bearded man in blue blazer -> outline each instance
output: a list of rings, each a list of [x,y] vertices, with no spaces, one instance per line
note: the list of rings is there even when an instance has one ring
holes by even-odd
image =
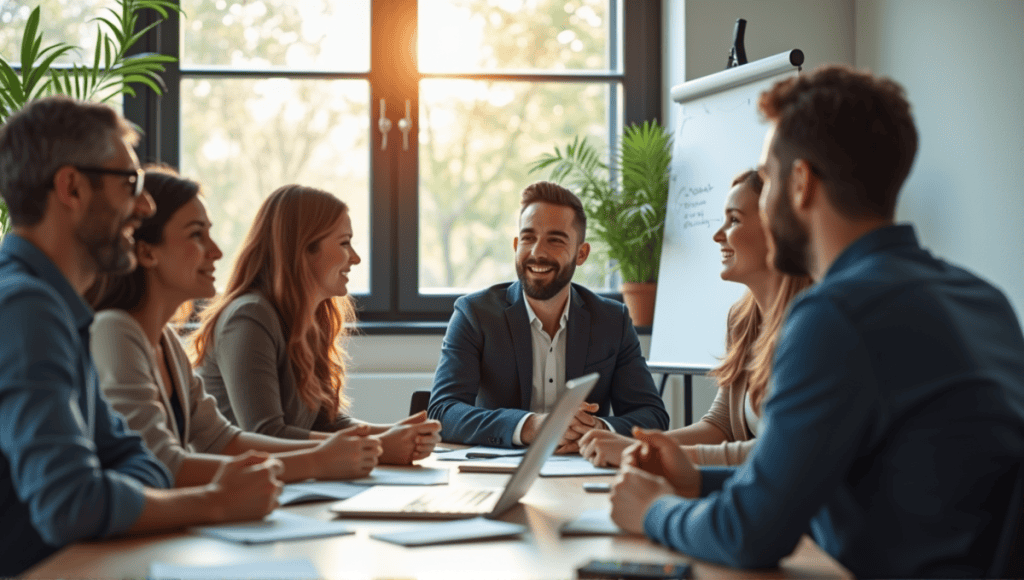
[[[529,445],[569,379],[597,371],[601,377],[560,442],[557,452],[568,453],[578,451],[578,439],[592,429],[609,429],[628,436],[633,426],[667,429],[669,418],[641,352],[638,336],[623,303],[605,298],[571,281],[575,268],[585,262],[591,249],[585,240],[586,216],[579,197],[557,184],[542,181],[528,186],[522,194],[518,236],[513,241],[518,282],[500,284],[457,299],[444,341],[428,408],[429,417],[441,421],[444,441],[502,447]]]

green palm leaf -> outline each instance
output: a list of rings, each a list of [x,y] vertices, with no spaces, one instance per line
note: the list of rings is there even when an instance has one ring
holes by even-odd
[[[592,233],[607,249],[606,256],[616,261],[624,282],[649,282],[657,280],[668,195],[669,169],[671,162],[671,135],[660,125],[651,121],[638,125],[630,125],[624,129],[619,145],[613,153],[614,168],[604,163],[598,150],[584,139],[577,137],[563,148],[556,146],[553,153],[544,154],[530,166],[530,172],[547,171],[551,179],[575,191],[584,202]]]
[[[95,54],[91,63],[76,63],[69,67],[55,67],[54,62],[62,56],[79,48],[61,41],[44,47],[40,30],[41,8],[35,7],[26,21],[20,48],[21,61],[18,70],[0,57],[0,124],[31,100],[49,94],[65,94],[78,99],[107,101],[124,94],[135,95],[135,86],[146,86],[161,95],[166,88],[159,73],[164,72],[164,64],[176,61],[173,56],[148,53],[129,55],[130,48],[172,13],[184,14],[174,0],[118,0],[118,9],[109,8],[91,20],[96,22]],[[138,12],[147,9],[154,10],[161,17],[136,31]],[[9,211],[0,199],[0,236],[9,229]]]

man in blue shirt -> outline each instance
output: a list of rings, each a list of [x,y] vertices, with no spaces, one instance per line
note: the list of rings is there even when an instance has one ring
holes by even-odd
[[[137,135],[115,111],[104,105],[82,103],[62,96],[33,101],[0,127],[0,189],[14,227],[0,246],[0,389],[0,561],[0,578],[18,574],[68,543],[87,538],[178,527],[183,525],[262,517],[276,506],[281,462],[256,455],[244,456],[225,466],[208,487],[171,490],[172,477],[101,396],[89,350],[89,328],[94,314],[81,296],[101,272],[126,272],[135,267],[132,235],[141,220],[154,212],[153,201],[143,188],[144,177],[132,148]]]
[[[818,284],[792,302],[775,354],[772,393],[763,410],[765,428],[753,453],[740,468],[697,468],[661,433],[638,433],[643,442],[628,448],[612,495],[614,521],[696,558],[742,567],[772,566],[794,549],[801,535],[809,531],[819,545],[859,577],[978,577],[1004,574],[1009,542],[1019,521],[1024,435],[1024,337],[1011,305],[999,290],[966,271],[938,259],[920,247],[911,225],[894,225],[896,198],[917,151],[917,133],[901,86],[837,65],[781,81],[760,97],[760,110],[771,123],[759,169],[766,185],[761,200],[774,266],[788,274],[810,274]]]

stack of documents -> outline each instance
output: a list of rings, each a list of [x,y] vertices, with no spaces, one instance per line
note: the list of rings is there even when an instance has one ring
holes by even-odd
[[[593,465],[583,457],[576,455],[556,455],[549,458],[544,464],[540,472],[540,477],[560,477],[581,476],[614,475],[617,470],[613,468],[600,468]],[[459,465],[459,472],[510,473],[514,472],[522,459],[520,456],[503,456],[487,459],[470,461]]]
[[[285,485],[279,498],[280,505],[290,505],[304,502],[348,499],[374,485],[416,486],[423,485],[443,485],[448,483],[449,473],[447,469],[430,468],[415,466],[413,467],[376,467],[368,477],[346,481],[311,481]]]
[[[443,461],[483,460],[503,457],[521,457],[525,455],[526,449],[518,449],[502,448],[483,446],[474,446],[469,448],[445,451],[436,458]]]
[[[496,539],[517,537],[528,529],[522,525],[479,517],[472,519],[430,524],[406,528],[396,531],[371,534],[372,538],[408,547],[444,544],[489,539]]]
[[[269,580],[286,578],[293,579],[310,580],[322,577],[311,562],[305,559],[280,561],[254,561],[238,564],[207,566],[182,565],[157,562],[152,563],[147,577],[151,580],[240,580],[246,579],[261,580]]]
[[[333,521],[325,521],[293,514],[276,509],[263,520],[197,527],[191,528],[194,533],[227,541],[246,544],[254,544],[352,534],[354,533],[345,523]]]
[[[569,536],[622,535],[627,533],[613,522],[610,515],[610,510],[598,508],[584,511],[579,517],[574,520],[563,525],[560,531],[562,535]]]

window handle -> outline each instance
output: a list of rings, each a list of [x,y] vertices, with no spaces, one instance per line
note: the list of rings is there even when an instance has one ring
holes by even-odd
[[[407,99],[405,104],[406,108],[405,117],[399,120],[398,125],[399,130],[403,133],[403,150],[409,150],[409,133],[411,129],[411,101]]]
[[[378,128],[382,136],[381,143],[381,151],[386,150],[388,133],[392,127],[392,122],[386,115],[386,106],[385,99],[381,98],[380,101],[380,109],[378,124]]]

